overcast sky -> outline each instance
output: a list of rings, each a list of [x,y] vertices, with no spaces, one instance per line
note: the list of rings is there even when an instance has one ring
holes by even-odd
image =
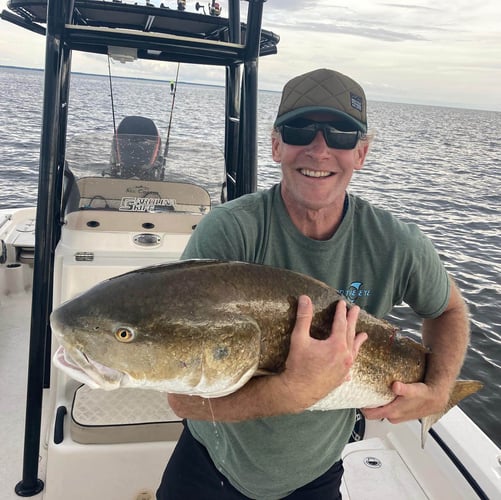
[[[410,3],[400,1],[362,0],[268,0],[264,5],[263,27],[280,35],[277,55],[264,57],[260,62],[260,89],[279,90],[289,78],[318,67],[337,69],[360,82],[366,91],[367,99],[464,107],[501,111],[501,2],[497,0],[414,0]],[[45,50],[44,38],[0,20],[0,65],[9,65],[42,68]],[[141,61],[132,65],[113,64],[113,74],[170,79],[175,75],[175,65]],[[222,84],[221,68],[198,68],[185,65],[181,67],[180,80]],[[78,53],[73,59],[72,70],[102,74],[107,72],[106,57]],[[195,0],[187,0],[187,10],[194,11]],[[176,0],[162,0],[164,4],[175,8]],[[0,9],[6,8],[7,0],[0,0]],[[220,0],[224,15],[227,2]],[[248,4],[241,2],[242,10]]]

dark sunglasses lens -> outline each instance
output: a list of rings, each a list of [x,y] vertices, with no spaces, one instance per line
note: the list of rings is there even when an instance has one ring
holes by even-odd
[[[314,139],[318,131],[322,131],[328,147],[339,149],[353,149],[356,145],[359,138],[359,132],[351,130],[347,131],[343,131],[330,124],[326,123],[309,122],[309,124],[302,124],[307,120],[296,120],[295,123],[283,125],[281,131],[282,138],[285,143],[291,145],[304,146],[310,144]]]
[[[283,125],[281,129],[281,133],[283,141],[287,144],[291,145],[295,145],[302,146],[310,144],[313,140],[315,136],[317,131],[314,125],[310,125],[305,127],[296,127],[289,125]]]
[[[359,133],[356,131],[350,131],[346,132],[340,131],[332,127],[324,127],[324,136],[326,140],[327,145],[331,148],[342,149],[353,149],[356,145],[359,138]]]

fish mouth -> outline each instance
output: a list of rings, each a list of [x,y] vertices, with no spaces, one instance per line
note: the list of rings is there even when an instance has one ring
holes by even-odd
[[[90,359],[85,353],[76,348],[68,349],[61,345],[54,354],[53,361],[54,365],[74,379],[94,389],[98,388],[106,390],[112,390],[124,385],[124,381],[127,375],[122,372],[107,367],[94,360]]]

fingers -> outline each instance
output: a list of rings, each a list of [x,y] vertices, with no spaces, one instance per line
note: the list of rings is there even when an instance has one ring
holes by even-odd
[[[297,319],[304,318],[310,318],[309,322],[311,323],[311,318],[313,314],[313,308],[311,300],[307,295],[302,295],[298,297],[297,314]]]
[[[353,350],[354,357],[357,357],[359,350],[362,345],[368,338],[368,334],[364,332],[356,332],[356,328],[360,310],[360,306],[354,306],[349,309],[347,317],[348,325],[349,330],[354,333],[352,350]]]
[[[331,337],[337,332],[341,332],[346,331],[348,335],[348,328],[352,326],[348,321],[347,310],[347,306],[345,300],[339,300],[336,306],[335,312],[332,324],[331,331]]]
[[[347,318],[348,328],[353,329],[351,330],[355,331],[356,325],[360,311],[360,307],[356,305],[353,305],[347,312],[346,314]],[[347,308],[347,306],[345,301],[340,301],[338,304],[338,307],[341,302],[344,304],[345,311]]]
[[[368,339],[368,335],[364,332],[361,332],[356,335],[354,342],[353,350],[355,357],[358,355],[360,348],[364,342]]]
[[[293,389],[298,406],[303,409],[310,406],[350,378],[350,371],[358,354],[360,347],[367,338],[365,333],[357,335],[356,326],[360,309],[355,306],[348,309],[346,302],[342,300],[338,302],[332,322],[329,336],[323,340],[311,337],[310,332],[313,316],[313,305],[311,299],[305,295],[298,297],[296,320],[290,341],[290,347],[284,372],[280,376],[286,386]]]
[[[301,295],[298,299],[297,311],[296,316],[296,322],[292,334],[300,335],[304,338],[309,336],[310,329],[313,316],[313,306],[310,298],[305,295]]]
[[[393,401],[383,406],[363,409],[363,414],[368,419],[381,419],[385,418],[392,423],[398,423],[409,420],[420,418],[435,412],[433,408],[433,399],[429,387],[423,383],[411,383],[407,384],[399,381],[392,383],[391,390],[396,396]]]
[[[392,385],[391,390],[392,388],[392,390],[396,396],[408,396],[411,391],[412,393],[412,386],[409,384],[405,384],[401,382],[397,381],[395,381]]]
[[[349,308],[344,300],[340,300],[337,305],[331,331],[331,336],[335,334],[335,332],[345,332],[347,346],[352,349],[355,356],[356,357],[361,346],[369,336],[364,332],[359,332],[358,334],[356,330],[358,318],[360,311],[360,307],[355,305]]]

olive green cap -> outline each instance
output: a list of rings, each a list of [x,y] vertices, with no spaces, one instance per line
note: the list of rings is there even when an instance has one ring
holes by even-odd
[[[276,127],[310,112],[324,111],[332,113],[351,122],[359,131],[367,132],[366,98],[362,87],[351,78],[336,71],[327,69],[318,69],[298,76],[289,81],[284,87],[280,104],[274,126]]]

